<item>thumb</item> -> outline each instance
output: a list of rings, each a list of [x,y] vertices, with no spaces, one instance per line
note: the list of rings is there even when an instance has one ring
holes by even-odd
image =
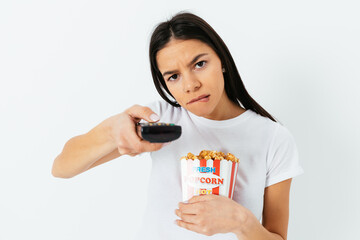
[[[126,111],[130,116],[136,119],[143,119],[147,121],[148,122],[156,122],[160,120],[160,117],[148,107],[146,107],[138,105],[134,105],[134,106],[130,108],[127,110]]]
[[[156,113],[152,112],[148,117],[148,122],[156,122],[160,120],[160,118]]]
[[[154,112],[149,108],[148,107],[144,107],[144,113],[145,111],[144,116],[145,118],[144,119],[149,122],[156,122],[160,120],[160,117]]]
[[[189,198],[188,203],[194,203],[199,202],[208,201],[214,198],[214,196],[217,196],[215,195],[195,195],[197,196],[193,196],[190,200]]]

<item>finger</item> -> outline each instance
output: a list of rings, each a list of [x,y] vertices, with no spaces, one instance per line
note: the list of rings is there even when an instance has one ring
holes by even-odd
[[[141,127],[140,125],[136,125],[136,133],[139,137],[140,139],[140,141],[144,141],[145,145],[146,152],[147,151],[151,152],[152,151],[156,151],[160,149],[164,146],[165,143],[161,143],[155,144],[151,144],[147,146],[148,141],[142,139],[141,132]],[[168,142],[165,144],[170,144],[170,142]]]
[[[179,209],[177,209],[176,208],[175,213],[178,217],[182,218],[183,215],[191,215],[195,216],[197,214],[190,213],[186,213],[183,211]]]
[[[133,145],[134,150],[138,153],[149,152],[157,151],[164,147],[165,143],[153,143],[140,139],[140,140],[135,142]]]
[[[180,202],[179,205],[179,209],[182,213],[187,214],[199,214],[200,212],[200,208],[199,204],[194,203],[190,204],[192,203],[184,203]]]
[[[163,145],[166,143],[151,143],[147,141],[143,140],[141,142],[143,148],[143,152],[151,152],[160,150],[160,149],[165,146]]]
[[[135,128],[132,132],[131,130],[127,137],[130,143],[131,142],[133,144],[140,144],[143,139],[141,138],[141,134],[139,135]]]
[[[139,105],[135,105],[131,107],[128,109],[124,111],[136,121],[134,122],[138,122],[142,119],[146,120],[148,122],[156,122],[160,120],[160,117],[148,107],[143,106]]]
[[[214,234],[210,231],[213,230],[208,226],[206,226],[198,224],[190,223],[180,220],[176,220],[176,224],[179,226],[191,231],[208,236],[212,236]]]
[[[128,141],[135,151],[139,153],[142,152],[149,152],[156,151],[162,148],[164,144],[162,143],[151,143],[142,139],[136,132],[134,128],[134,131],[130,131],[130,132],[127,137]]]
[[[199,220],[198,222],[198,216],[193,214],[182,214],[181,216],[181,220],[187,223],[198,224]]]
[[[179,209],[176,209],[175,214],[176,212],[176,215],[184,221],[188,223],[192,223],[196,224],[198,223],[198,219],[197,215],[193,214],[186,214],[182,213]]]
[[[177,225],[188,230],[193,231],[196,229],[196,225],[192,223],[188,223],[181,220],[176,220]]]
[[[141,133],[141,126],[140,125],[136,125],[136,131],[138,136],[141,137],[142,136]]]
[[[188,203],[194,203],[198,202],[207,201],[211,200],[215,198],[214,196],[218,196],[216,195],[212,195],[211,194],[207,195],[193,196],[190,200],[189,198]]]

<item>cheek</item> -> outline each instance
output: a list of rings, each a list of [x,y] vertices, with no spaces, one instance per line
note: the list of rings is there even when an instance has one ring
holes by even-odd
[[[180,103],[181,101],[181,92],[179,88],[175,85],[167,85],[168,88],[170,92],[177,102]]]
[[[211,82],[209,82],[209,86],[213,91],[221,94],[224,90],[224,79],[223,75],[218,73],[218,71],[215,71],[211,73],[212,74],[208,76],[208,79],[211,79]]]

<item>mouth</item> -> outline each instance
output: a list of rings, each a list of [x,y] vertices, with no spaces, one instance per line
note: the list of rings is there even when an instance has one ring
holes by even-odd
[[[193,99],[189,102],[187,103],[190,104],[196,102],[207,102],[209,99],[210,95],[209,94],[206,94],[202,95],[198,97]]]

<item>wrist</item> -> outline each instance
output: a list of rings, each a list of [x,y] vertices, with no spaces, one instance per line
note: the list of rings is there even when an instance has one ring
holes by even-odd
[[[98,131],[101,132],[101,135],[104,136],[104,141],[105,141],[107,146],[112,149],[112,150],[117,148],[117,138],[120,136],[114,136],[114,134],[113,133],[117,131],[115,131],[113,126],[117,126],[113,123],[114,121],[114,117],[110,117],[98,125],[99,128]]]
[[[238,209],[237,213],[236,214],[237,218],[236,219],[236,227],[233,232],[237,237],[239,239],[244,240],[263,239],[259,236],[263,236],[264,232],[263,231],[263,227],[253,213],[249,210],[243,207],[241,208],[243,209]]]
[[[101,149],[102,154],[106,154],[112,151],[116,148],[116,142],[113,135],[112,134],[112,125],[110,120],[108,119],[102,122],[96,126],[87,133],[85,134],[87,135],[94,141],[96,146]]]
[[[244,236],[245,233],[247,228],[248,228],[250,217],[251,217],[249,213],[251,213],[250,211],[245,208],[241,206],[238,206],[234,212],[234,221],[235,225],[232,232],[240,239],[241,236]]]
[[[242,222],[243,224],[242,226],[239,221],[239,225],[235,231],[233,231],[233,232],[239,240],[261,240],[265,239],[272,240],[283,240],[282,236],[278,234],[270,232],[265,228],[262,225],[254,215],[248,210],[248,212],[246,215],[246,220]]]

